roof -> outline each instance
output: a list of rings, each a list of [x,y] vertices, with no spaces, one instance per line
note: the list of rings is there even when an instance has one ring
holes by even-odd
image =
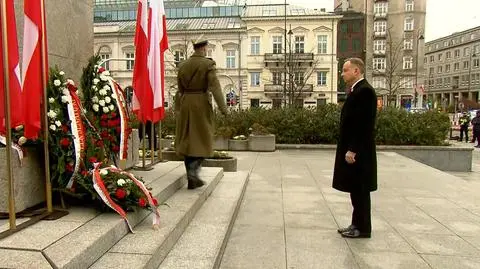
[[[245,24],[240,18],[236,17],[222,17],[220,18],[194,18],[172,19],[167,19],[167,31],[180,31],[203,30],[227,30],[247,28]],[[118,22],[108,22],[94,23],[94,26],[98,27],[107,26],[118,26],[118,32],[135,32],[136,22],[134,21],[120,21]]]
[[[242,17],[285,17],[285,5],[281,4],[276,5],[246,5],[245,13]],[[336,15],[331,13],[315,9],[310,9],[299,6],[293,5],[287,5],[286,10],[287,8],[287,16],[307,16]]]

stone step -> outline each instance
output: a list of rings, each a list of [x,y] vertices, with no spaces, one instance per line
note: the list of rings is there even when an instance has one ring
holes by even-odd
[[[43,265],[49,264],[51,268],[88,268],[122,238],[129,233],[126,223],[115,213],[101,213],[91,208],[73,207],[69,209],[70,214],[54,221],[47,221],[43,220],[0,241],[0,250],[8,252],[8,256],[0,255],[0,267],[15,268],[48,268]],[[185,169],[182,162],[168,162],[157,164],[151,171],[134,171],[135,175],[141,177],[145,182],[147,186],[152,187],[152,193],[161,204],[185,184]],[[134,212],[128,212],[128,218],[131,225],[135,226],[147,217],[150,212],[145,210]],[[27,259],[15,259],[11,258],[19,255]],[[32,253],[32,255],[24,255],[24,253]]]
[[[196,215],[179,240],[159,267],[157,269],[206,269],[219,268],[222,257],[240,206],[243,199],[244,192],[247,185],[249,173],[243,172],[225,172],[223,178],[215,190]]]
[[[208,198],[220,180],[223,176],[223,169],[219,168],[203,167],[199,176],[207,182],[206,186],[193,190],[187,190],[186,185],[165,201],[165,205],[160,206],[161,223],[159,229],[156,230],[152,229],[152,220],[153,214],[151,214],[136,227],[134,229],[134,233],[127,234],[110,249],[89,268],[97,269],[112,268],[119,269],[150,268],[152,269],[157,268],[173,247],[197,212]]]

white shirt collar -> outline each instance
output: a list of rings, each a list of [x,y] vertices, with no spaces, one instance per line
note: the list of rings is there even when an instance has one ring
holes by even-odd
[[[354,83],[351,88],[351,92],[353,92],[354,88],[356,85],[358,83],[363,80],[365,79],[363,77],[361,78]]]

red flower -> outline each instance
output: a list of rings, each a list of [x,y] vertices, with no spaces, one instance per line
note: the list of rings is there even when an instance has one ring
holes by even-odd
[[[101,73],[105,71],[105,68],[103,67],[99,67],[98,69],[98,73]]]
[[[74,170],[73,164],[71,163],[67,163],[65,167],[66,171],[71,172],[75,171]]]
[[[97,158],[95,157],[90,157],[89,160],[90,164],[91,162],[92,164],[97,162]]]
[[[143,198],[139,198],[138,203],[139,206],[141,207],[145,207],[147,204],[146,200],[142,197]]]
[[[126,197],[127,194],[125,190],[121,188],[117,188],[119,189],[116,189],[115,195],[118,199],[122,199]],[[139,199],[139,203],[140,205],[140,201]],[[143,199],[142,197],[141,199]]]
[[[62,138],[60,141],[60,145],[64,148],[68,148],[70,145],[70,140],[67,138]]]
[[[101,119],[103,120],[107,120],[108,119],[108,115],[106,114],[102,114]]]
[[[102,127],[106,127],[109,126],[110,128],[109,124],[110,123],[104,120],[102,120],[101,122],[100,120],[100,124]]]
[[[121,131],[121,127],[116,127],[115,129],[117,133],[120,133]]]
[[[104,145],[103,141],[101,140],[97,140],[95,144],[96,144],[97,147],[103,147]]]
[[[114,152],[118,152],[120,150],[119,146],[116,146],[116,145],[112,147],[112,149]]]
[[[89,172],[86,170],[82,170],[81,173],[83,176],[88,176]]]
[[[65,125],[61,125],[63,126],[61,127],[63,132],[65,132],[65,133],[69,131],[69,127]]]
[[[158,206],[158,200],[157,199],[152,197],[152,198],[154,205],[154,206]]]
[[[114,112],[111,112],[110,115],[111,118],[114,118],[118,115]]]
[[[105,131],[102,131],[100,135],[101,135],[102,138],[105,138],[109,136],[109,135],[108,131],[104,130]]]

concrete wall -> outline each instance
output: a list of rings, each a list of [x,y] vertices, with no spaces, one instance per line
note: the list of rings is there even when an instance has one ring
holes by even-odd
[[[64,70],[66,74],[79,84],[79,80],[82,73],[82,69],[87,63],[89,57],[93,55],[93,6],[94,0],[46,0],[46,15],[48,51],[49,66],[52,67],[58,65],[60,69]],[[23,32],[24,17],[23,14],[23,6],[24,0],[15,0],[18,40],[19,44],[20,56],[22,52]]]

